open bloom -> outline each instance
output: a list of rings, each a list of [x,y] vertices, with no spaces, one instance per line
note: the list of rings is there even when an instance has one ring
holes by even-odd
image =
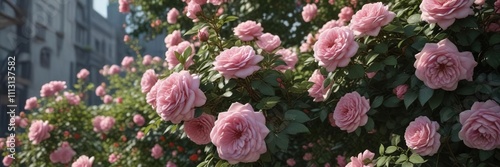
[[[161,80],[158,81],[152,86],[150,90],[146,95],[146,102],[151,105],[153,109],[156,109],[156,103],[157,89],[160,84],[161,86]]]
[[[311,88],[308,89],[309,95],[310,96],[314,98],[313,102],[320,102],[325,100],[328,90],[330,89],[330,85],[329,85],[325,88],[323,85],[325,79],[323,75],[321,73],[318,69],[314,71],[312,75],[309,79],[308,81],[314,83]]]
[[[239,24],[238,26],[234,28],[234,33],[240,40],[245,41],[250,41],[255,39],[253,38],[256,38],[262,35],[263,28],[262,28],[260,23],[257,24],[255,21],[249,21],[251,20],[244,22]]]
[[[194,142],[199,145],[202,145],[210,143],[210,133],[212,129],[214,126],[215,118],[214,116],[203,113],[200,117],[187,121],[184,124],[184,129],[187,136],[190,139]]]
[[[338,67],[343,67],[347,66],[350,61],[350,58],[355,55],[359,47],[358,43],[354,39],[354,35],[352,31],[346,27],[333,27],[335,28],[328,29],[321,33],[318,40],[314,45],[314,57],[319,63],[319,65],[325,67],[328,72],[332,72]]]
[[[257,45],[262,49],[268,52],[272,52],[275,49],[280,46],[281,42],[279,36],[270,34],[271,33],[265,33],[260,36],[256,42]]]
[[[159,144],[155,144],[153,148],[151,150],[152,154],[151,152],[151,156],[155,159],[158,159],[162,157],[164,153],[163,154],[163,149]]]
[[[134,58],[130,56],[125,56],[122,60],[121,65],[123,66],[121,67],[128,68],[133,64],[134,60]]]
[[[145,122],[145,120],[143,116],[139,114],[135,114],[133,118],[133,122],[139,126],[143,126]]]
[[[187,11],[186,16],[189,18],[193,19],[197,19],[197,14],[202,11],[201,6],[200,4],[194,2],[194,0],[190,2],[189,2],[187,6]]]
[[[4,166],[9,167],[12,163],[14,160],[14,159],[9,156],[5,156],[2,161],[2,162]]]
[[[179,15],[179,11],[175,8],[172,8],[167,14],[167,22],[170,24],[175,24],[177,23],[177,19]]]
[[[403,100],[404,98],[404,96],[407,91],[409,87],[407,84],[402,84],[404,85],[400,85],[393,89],[393,93],[397,96],[398,99]]]
[[[50,154],[50,161],[53,163],[61,163],[65,164],[69,163],[72,159],[75,154],[76,156],[76,153],[71,147],[68,142],[63,142],[60,147]]]
[[[146,93],[150,92],[151,88],[155,85],[157,81],[157,77],[154,70],[153,69],[149,69],[147,70],[146,70],[141,79],[141,89],[142,93]]]
[[[369,151],[370,150],[366,150],[362,153],[359,153],[357,157],[354,156],[350,158],[351,162],[350,162],[345,166],[348,167],[371,167],[375,166],[372,161],[375,155],[375,154]]]
[[[394,19],[396,15],[392,12],[388,10],[388,6],[384,6],[380,1],[376,3],[371,3],[363,5],[362,9],[358,11],[353,15],[350,23],[350,27],[354,32],[355,36],[363,36],[367,35],[372,36],[377,36],[382,26],[384,26],[388,24]]]
[[[49,97],[54,95],[58,92],[62,90],[66,89],[66,82],[64,81],[50,81],[50,82],[43,85],[42,86],[40,92],[40,96],[43,97]]]
[[[108,71],[109,76],[110,75],[119,74],[121,69],[118,65],[111,65],[111,66]]]
[[[345,6],[347,7],[343,7],[338,15],[339,19],[339,21],[345,22],[350,21],[354,13],[353,9],[351,7]]]
[[[227,160],[231,164],[235,164],[239,162],[254,162],[258,160],[261,154],[265,153],[267,151],[265,139],[269,131],[265,124],[265,116],[260,112],[254,112],[254,110],[250,104],[233,103],[230,107],[227,112],[223,112],[219,113],[218,118],[215,122],[215,125],[210,134],[211,142],[217,147],[217,151],[221,159]]]
[[[179,30],[176,30],[174,31],[170,34],[165,37],[164,41],[167,48],[169,48],[173,46],[175,46],[182,42],[183,40],[181,36],[181,34]]]
[[[344,22],[340,20],[331,20],[329,21],[322,26],[322,28],[318,30],[319,35],[320,34],[326,30],[336,27],[340,27],[344,26]],[[308,36],[308,42],[309,40],[309,34]]]
[[[430,121],[426,116],[420,116],[410,123],[406,129],[404,136],[406,143],[406,145],[416,153],[423,156],[427,156],[427,155],[431,156],[435,154],[438,150],[440,146],[440,139],[441,135],[437,132],[439,129],[439,124],[434,121]]]
[[[184,41],[175,46],[171,46],[165,54],[166,58],[165,60],[168,62],[168,67],[170,70],[173,69],[180,63],[175,54],[175,52],[176,52],[181,55],[188,49],[191,49],[191,53],[186,59],[185,57],[184,69],[186,69],[193,64],[194,64],[193,59],[194,53],[195,55],[195,50],[193,44],[189,43],[188,41]]]
[[[309,22],[316,17],[317,13],[317,8],[316,4],[307,4],[307,5],[303,7],[302,15],[302,19],[303,18],[305,22]]]
[[[333,116],[335,123],[341,130],[345,130],[349,133],[354,132],[359,126],[363,126],[367,123],[368,119],[367,113],[370,108],[369,99],[364,98],[357,92],[351,92],[353,93],[348,93],[341,97],[335,108]]]
[[[92,164],[94,160],[94,157],[89,158],[88,156],[84,155],[80,156],[72,165],[72,167],[92,167]]]
[[[456,19],[464,18],[474,13],[471,7],[474,2],[473,0],[455,0],[451,1],[435,0],[423,0],[420,5],[420,9],[422,12],[421,19],[429,23],[437,23],[442,29],[446,29],[453,24]]]
[[[294,70],[295,68],[296,62],[297,64],[298,58],[297,53],[290,49],[281,49],[275,52],[276,55],[280,55],[281,56],[280,59],[284,61],[287,64],[285,65],[280,65],[275,68],[277,70]]]
[[[34,120],[31,125],[29,129],[28,137],[31,142],[32,140],[32,144],[36,145],[43,141],[43,140],[47,139],[51,136],[49,132],[53,130],[53,126],[48,123],[50,122],[46,121],[38,120]]]
[[[462,128],[459,132],[459,138],[462,139],[465,145],[471,148],[475,148],[483,150],[492,150],[496,148],[500,148],[500,105],[493,100],[489,100],[485,102],[476,102],[472,105],[471,109],[461,112],[459,117]]]
[[[80,79],[86,79],[90,73],[87,69],[81,69],[79,73],[77,74],[77,78]]]
[[[38,104],[37,99],[36,97],[32,97],[28,99],[27,98],[26,103],[24,109],[27,110],[31,110],[37,108],[38,108]]]
[[[105,116],[97,116],[92,120],[93,128],[94,126],[93,130],[96,132],[101,133],[99,132],[105,133],[109,132],[109,131],[113,126],[115,122],[115,120],[113,117]]]
[[[119,12],[122,13],[128,13],[130,10],[130,4],[128,0],[121,0],[117,1],[119,2]]]
[[[258,63],[264,59],[264,56],[256,55],[255,52],[251,46],[242,46],[240,47],[233,47],[220,53],[215,59],[214,66],[215,70],[222,74],[226,79],[235,78],[245,78],[261,68]]]
[[[95,92],[96,96],[102,96],[106,95],[105,89],[104,86],[100,85],[96,88]]]
[[[452,91],[456,89],[459,81],[465,79],[472,82],[473,70],[477,64],[471,52],[459,52],[456,46],[452,42],[447,39],[444,39],[437,43],[426,43],[422,51],[415,55],[416,60],[414,66],[416,69],[415,74],[417,78],[423,81],[425,85],[432,89],[441,89],[449,91]]]

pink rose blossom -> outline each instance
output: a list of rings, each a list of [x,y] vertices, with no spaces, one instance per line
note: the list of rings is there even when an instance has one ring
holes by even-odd
[[[376,3],[371,3],[363,5],[362,9],[358,11],[353,15],[349,26],[353,31],[356,36],[367,36],[365,35],[373,36],[377,36],[382,26],[389,24],[395,17],[395,13],[388,10],[388,6],[384,6],[380,1]]]
[[[96,88],[95,92],[97,97],[98,96],[102,96],[106,95],[105,89],[104,86],[100,85]]]
[[[143,139],[145,135],[144,132],[140,131],[138,131],[136,135],[136,139],[141,140]]]
[[[336,158],[337,164],[339,167],[344,167],[348,164],[347,163],[344,156],[340,155],[339,154]]]
[[[333,117],[333,113],[329,113],[327,117],[328,117],[329,122],[332,127],[337,127],[337,124],[336,126],[335,121]]]
[[[174,31],[170,34],[165,37],[164,41],[165,43],[167,48],[169,48],[173,46],[175,46],[182,42],[183,40],[181,36],[181,34],[179,30],[176,30]]]
[[[328,0],[328,2],[330,5],[334,5],[335,1],[336,0]]]
[[[449,91],[452,91],[456,89],[459,81],[465,79],[472,82],[473,70],[477,64],[471,52],[459,52],[456,46],[452,42],[447,39],[444,39],[437,43],[426,43],[422,51],[415,55],[416,60],[414,64],[416,70],[415,74],[417,78],[423,81],[425,85],[432,89],[441,89]]]
[[[31,126],[30,125],[28,136],[33,145],[37,145],[38,144],[44,140],[49,138],[51,136],[49,132],[53,130],[53,126],[48,123],[50,122],[46,121],[38,120],[33,120]]]
[[[297,53],[296,53],[290,49],[281,49],[277,51],[276,50],[276,55],[280,55],[281,56],[280,59],[284,61],[287,64],[285,65],[280,65],[275,68],[277,70],[285,71],[286,70],[294,70],[295,68],[296,62],[297,64],[298,58]]]
[[[152,61],[152,59],[153,59],[151,55],[145,55],[143,58],[142,64],[146,66],[151,65]]]
[[[88,156],[84,155],[80,156],[72,165],[72,167],[92,167],[92,164],[94,160],[94,157],[89,158]]]
[[[202,11],[200,4],[194,3],[196,2],[190,1],[192,2],[188,3],[187,7],[187,11],[186,16],[189,18],[193,19],[197,19],[197,14]]]
[[[157,56],[153,57],[153,58],[152,62],[155,63],[160,63],[162,59],[163,58],[158,57],[160,56]]]
[[[128,68],[133,64],[134,60],[134,58],[130,56],[125,56],[122,60],[121,65],[123,66],[121,67]]]
[[[332,20],[328,22],[323,25],[321,29],[318,30],[319,35],[320,34],[326,30],[336,27],[340,27],[344,26],[344,22],[339,20],[340,21],[334,20]]]
[[[110,154],[108,158],[108,162],[113,163],[117,162],[120,158],[120,155],[115,155],[117,154],[114,153]]]
[[[308,89],[309,96],[314,98],[313,102],[319,102],[324,101],[330,88],[330,85],[326,86],[326,89],[323,85],[325,79],[323,75],[321,73],[318,69],[314,71],[312,75],[309,79],[308,81],[314,83],[311,88]]]
[[[28,127],[26,126],[30,123],[27,122],[30,121],[26,118],[23,118],[19,116],[15,116],[15,122],[16,126],[18,126],[22,128]]]
[[[14,160],[14,159],[9,156],[5,156],[2,161],[2,162],[4,166],[9,167],[12,163]]]
[[[197,38],[198,36],[199,40],[204,42],[208,40],[210,34],[209,33],[208,28],[210,27],[204,27],[202,28],[198,31]]]
[[[407,84],[402,84],[404,85],[400,85],[393,89],[393,93],[397,96],[398,99],[403,100],[404,98],[404,96],[407,91],[409,87]]]
[[[130,41],[130,37],[128,35],[124,35],[123,40],[126,44],[127,43]]]
[[[235,164],[239,162],[254,162],[258,160],[261,154],[265,153],[267,151],[265,138],[269,132],[265,124],[266,120],[262,112],[254,112],[254,110],[250,104],[246,104],[244,105],[236,102],[231,105],[227,112],[221,112],[218,116],[218,120],[215,121],[215,125],[210,134],[211,141],[216,147],[220,158],[226,160],[231,164]]]
[[[175,8],[172,8],[167,14],[167,22],[170,24],[175,24],[177,23],[177,19],[179,15],[179,11]]]
[[[121,69],[120,68],[118,65],[113,65],[109,68],[108,73],[110,75],[119,74]]]
[[[359,153],[357,157],[354,157],[354,156],[350,158],[351,162],[350,162],[345,166],[348,167],[372,167],[376,166],[373,163],[373,159],[375,155],[375,154],[369,151],[370,150],[366,150],[362,153]]]
[[[108,133],[111,128],[112,128],[115,123],[115,119],[113,117],[105,116],[97,116],[92,120],[93,128],[94,126],[93,130],[98,133]]]
[[[54,109],[52,108],[49,108],[45,109],[45,112],[48,113],[53,113],[54,111]]]
[[[90,72],[86,69],[81,69],[79,73],[78,72],[77,77],[78,79],[82,79],[82,80],[87,78],[89,76]]]
[[[156,111],[161,118],[166,121],[170,121],[175,124],[177,124],[184,120],[185,121],[189,120],[194,118],[194,108],[204,105],[206,101],[206,97],[203,92],[199,88],[200,84],[200,80],[199,76],[195,75],[191,75],[188,71],[182,71],[173,73],[167,78],[162,80],[158,86],[157,90],[156,105]]]
[[[215,58],[214,67],[217,71],[223,75],[226,79],[235,78],[245,78],[249,76],[260,69],[258,63],[264,59],[264,57],[260,55],[256,55],[255,52],[251,46],[246,46],[236,47],[236,46],[222,52]]]
[[[135,114],[133,118],[133,122],[139,126],[143,126],[145,122],[145,120],[143,116],[139,114]]]
[[[185,63],[184,64],[184,69],[186,69],[190,66],[194,64],[193,59],[193,57],[195,53],[195,50],[194,45],[186,41],[184,41],[175,46],[171,46],[165,54],[166,58],[165,60],[168,62],[168,69],[172,70],[176,66],[180,63],[176,56],[175,57],[175,52],[179,53],[181,56],[187,49],[191,49],[191,53],[188,58],[187,56]]]
[[[295,166],[296,162],[293,158],[289,158],[289,160],[288,158],[286,162],[287,164],[287,165],[291,167]]]
[[[80,96],[76,95],[73,93],[68,92],[64,92],[64,95],[70,105],[76,105],[80,104],[81,98],[80,100]]]
[[[161,85],[161,80],[160,80],[158,81],[157,81],[146,95],[146,102],[151,105],[153,109],[156,109],[156,99],[158,86]]]
[[[5,148],[6,144],[5,140],[6,142],[6,138],[0,138],[0,150],[3,150]]]
[[[177,167],[177,166],[174,162],[170,161],[168,161],[166,165],[166,167]]]
[[[109,95],[105,95],[103,98],[103,102],[106,104],[108,104],[112,102],[113,101],[113,97]]]
[[[311,46],[307,43],[302,43],[300,47],[301,48],[299,48],[301,53],[308,52],[311,50]]]
[[[366,72],[366,74],[367,78],[371,79],[372,78],[378,73],[376,72]]]
[[[500,20],[499,20],[495,22],[492,22],[487,26],[486,31],[489,32],[500,32]],[[500,0],[498,1],[499,3],[500,1]]]
[[[496,0],[494,4],[494,10],[497,12],[495,13],[500,13],[500,0]]]
[[[328,162],[324,164],[324,167],[331,167],[330,162],[329,164]]]
[[[484,150],[492,150],[496,148],[500,148],[500,105],[493,100],[489,100],[485,102],[475,102],[472,106],[470,110],[466,110],[460,113],[459,120],[462,125],[462,128],[459,132],[459,137],[464,143],[467,147],[474,148]]]
[[[464,18],[470,15],[474,14],[473,10],[471,7],[474,1],[472,0],[456,0],[452,1],[432,0],[423,0],[420,5],[420,9],[422,12],[421,19],[429,23],[437,23],[441,28],[445,30],[454,23],[455,19],[459,19]]]
[[[119,12],[122,13],[126,13],[130,12],[130,5],[128,1],[129,0],[120,0],[118,1],[119,3]]]
[[[51,153],[49,157],[50,157],[50,161],[53,163],[60,163],[65,164],[69,163],[76,154],[76,153],[71,147],[68,142],[67,143],[66,141],[61,144],[61,147],[60,147]]]
[[[155,144],[153,148],[151,150],[152,154],[151,152],[151,156],[155,159],[158,159],[162,157],[164,153],[163,154],[163,149],[159,144]]]
[[[275,49],[280,46],[281,42],[279,36],[270,34],[271,33],[265,33],[260,36],[256,42],[257,46],[264,50],[268,52],[272,52]]]
[[[30,110],[35,109],[39,107],[37,100],[37,98],[36,97],[32,97],[28,99],[27,98],[26,103],[24,109],[26,110]]]
[[[43,85],[42,86],[40,93],[40,96],[43,97],[49,97],[54,95],[58,92],[67,88],[66,83],[65,81],[50,81],[50,82]]]
[[[216,16],[219,16],[223,14],[224,12],[224,8],[223,7],[219,7],[216,13]]]
[[[244,22],[239,24],[238,26],[234,28],[234,33],[240,40],[245,41],[251,41],[260,36],[263,34],[263,28],[262,28],[260,23],[257,23],[254,21],[249,20],[249,21]]]
[[[210,143],[210,133],[212,129],[214,126],[215,118],[214,116],[203,113],[200,117],[189,120],[184,123],[184,130],[187,135],[188,138],[192,141],[199,145],[202,145]]]
[[[305,153],[303,157],[303,160],[308,161],[312,160],[313,156],[312,153]]]
[[[307,4],[307,5],[303,7],[302,15],[302,19],[303,18],[305,22],[309,22],[313,20],[316,17],[317,13],[317,8],[316,4]]]
[[[341,97],[335,108],[333,118],[334,116],[335,123],[341,130],[345,130],[349,133],[354,132],[358,127],[363,126],[367,123],[368,119],[367,113],[370,108],[369,99],[364,98],[357,92],[351,92],[353,93],[348,93]]]
[[[203,5],[207,3],[207,0],[190,0],[189,4],[190,3],[193,3],[191,2],[201,5]]]
[[[141,89],[142,93],[146,93],[150,92],[151,88],[155,85],[158,79],[156,75],[154,70],[153,69],[150,69],[146,70],[142,77],[141,82]]]
[[[351,7],[345,6],[347,7],[343,7],[338,15],[339,19],[339,21],[346,22],[350,21],[351,20],[354,13],[353,9]]]
[[[474,3],[476,5],[481,6],[485,4],[485,0],[475,0]]]
[[[227,0],[208,0],[208,3],[210,3],[214,5],[220,5],[226,1]]]
[[[406,143],[406,145],[416,153],[422,156],[431,156],[435,154],[438,150],[441,144],[440,139],[441,135],[437,132],[439,129],[439,125],[436,121],[432,121],[428,118],[424,116],[420,116],[410,123],[406,129],[404,136]]]
[[[319,39],[314,45],[314,56],[317,62],[318,61],[320,66],[325,67],[328,72],[332,72],[338,67],[343,67],[347,66],[350,61],[350,58],[355,55],[359,47],[358,43],[354,39],[354,35],[352,31],[346,27],[335,27],[330,29],[329,29],[320,34]]]
[[[314,35],[310,33],[309,33],[306,38],[306,42],[311,45],[314,45],[316,41],[316,39]]]

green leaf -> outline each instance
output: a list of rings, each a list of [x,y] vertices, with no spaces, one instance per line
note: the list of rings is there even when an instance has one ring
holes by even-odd
[[[379,149],[379,154],[382,155],[384,154],[385,150],[385,148],[383,144],[380,144]]]
[[[465,85],[461,87],[455,91],[458,95],[471,95],[475,93],[475,86],[473,85]]]
[[[347,68],[348,72],[348,76],[347,77],[351,79],[355,79],[363,77],[365,74],[365,72],[363,66],[362,66],[358,64],[354,64],[356,65],[352,65]]]
[[[285,130],[288,134],[292,134],[293,135],[300,133],[309,133],[309,129],[304,125],[300,123],[294,122],[290,122]]]
[[[370,131],[374,129],[375,124],[372,118],[369,117],[367,122],[365,126],[364,126],[367,131]]]
[[[320,113],[320,118],[323,123],[326,119],[328,115],[328,112],[325,110],[321,110]]]
[[[394,134],[392,134],[391,137],[391,145],[393,146],[397,146],[399,144],[400,140],[400,135]]]
[[[279,146],[277,147],[283,150],[287,150],[289,143],[289,138],[287,134],[283,132],[281,133],[279,133],[276,138],[276,146]]]
[[[385,43],[382,43],[378,44],[375,46],[373,51],[376,53],[383,54],[387,52],[388,50],[388,45]]]
[[[223,160],[219,160],[216,164],[215,167],[228,167],[229,165],[229,163],[228,162]]]
[[[382,103],[384,99],[385,98],[381,95],[379,96],[378,96],[374,99],[372,103],[371,108],[375,108],[379,107]]]
[[[276,95],[274,90],[273,87],[266,83],[260,80],[253,80],[251,84],[252,88],[253,88],[261,93],[265,95],[272,96]]]
[[[425,162],[425,160],[419,155],[414,153],[414,154],[411,155],[409,159],[409,161],[415,164],[420,164]]]
[[[362,135],[361,134],[361,128],[358,127],[355,131],[355,134],[358,136]]]
[[[395,163],[398,164],[404,163],[403,162],[408,160],[408,159],[407,155],[403,154],[401,154],[398,159],[397,159]]]
[[[486,61],[490,66],[494,68],[498,68],[500,65],[500,56],[498,56],[499,50],[489,50],[485,53]]]
[[[284,115],[284,119],[287,120],[294,121],[302,123],[309,121],[310,119],[304,112],[297,110],[288,110]]]
[[[200,163],[196,166],[199,167],[204,167],[208,165],[208,161],[204,161]]]
[[[397,149],[397,147],[395,146],[391,146],[387,147],[387,149],[385,151],[386,154],[390,154],[395,152]]]
[[[420,22],[421,20],[421,15],[419,14],[414,14],[410,16],[407,20],[408,23],[411,24],[415,24]]]
[[[432,97],[434,90],[430,88],[429,88],[426,86],[422,86],[419,92],[419,99],[420,103],[422,106]]]
[[[497,34],[494,34],[490,37],[488,43],[489,41],[490,46],[496,45],[496,44],[500,43],[500,34],[496,33]]]
[[[404,162],[402,165],[402,167],[413,167],[413,164],[409,162]]]
[[[397,60],[394,56],[391,56],[387,57],[384,61],[383,60],[384,64],[389,65],[397,65]]]
[[[280,100],[280,97],[273,96],[275,97],[268,97],[264,98],[257,104],[256,108],[261,109],[270,109],[274,107]]]
[[[385,162],[388,158],[385,156],[381,156],[383,157],[379,157],[377,160],[376,166],[378,167],[383,166]]]
[[[488,159],[493,156],[494,152],[494,150],[488,150],[490,151],[483,150],[479,150],[479,157],[481,161],[484,161]]]
[[[379,62],[375,62],[371,64],[370,67],[369,66],[366,70],[366,72],[376,72],[384,69],[385,65],[385,64]]]
[[[460,129],[461,131],[462,125],[458,122],[452,126],[451,135],[450,134],[451,138],[452,143],[453,142],[458,142],[462,140],[460,139],[458,134],[459,134]]]
[[[236,16],[228,16],[224,19],[224,23],[230,22],[233,21],[238,20],[238,17]]]
[[[438,92],[434,94],[428,102],[428,103],[432,110],[436,109],[439,105],[441,105],[442,102],[445,94],[443,91],[436,91]]]
[[[391,107],[389,108],[396,107],[398,106],[398,105],[401,100],[399,99],[395,96],[392,96],[388,98],[384,101],[383,105],[386,107]]]
[[[443,107],[440,112],[439,111],[441,123],[443,123],[447,121],[455,115],[455,113],[453,109],[454,108],[448,107]]]

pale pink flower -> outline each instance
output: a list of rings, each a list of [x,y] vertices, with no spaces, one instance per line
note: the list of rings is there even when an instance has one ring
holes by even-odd
[[[51,84],[54,92],[58,92],[63,90],[67,88],[66,83],[65,81],[52,81],[48,83]]]
[[[79,73],[77,74],[77,78],[80,79],[85,79],[89,76],[90,72],[86,69],[81,69]]]
[[[291,167],[295,166],[296,162],[293,158],[289,158],[289,160],[288,158],[286,162],[287,164],[287,165]]]
[[[377,36],[382,27],[390,23],[395,17],[395,13],[388,10],[388,6],[384,6],[380,1],[376,3],[371,3],[363,5],[362,9],[358,11],[353,15],[349,26],[353,31],[356,36],[367,36],[365,35],[373,36]]]
[[[153,57],[152,62],[155,63],[160,63],[162,59],[158,56],[154,56],[156,57]]]
[[[345,166],[348,167],[372,167],[376,166],[373,163],[373,159],[375,155],[375,154],[369,151],[370,150],[366,150],[362,153],[359,153],[357,157],[354,157],[354,156],[350,158],[351,162],[350,162]]]
[[[177,19],[179,15],[179,11],[175,8],[172,8],[167,14],[167,22],[170,24],[175,24],[177,23]]]
[[[313,156],[312,153],[305,153],[303,157],[303,160],[308,161],[312,160]]]
[[[66,141],[61,144],[61,147],[60,147],[51,153],[49,157],[51,162],[54,163],[60,163],[65,164],[69,163],[76,154],[76,153],[71,147],[68,142],[67,143]]]
[[[227,0],[208,0],[208,3],[210,3],[214,5],[220,5],[226,1]]]
[[[348,93],[341,97],[336,106],[334,112],[333,116],[335,123],[341,130],[345,130],[349,133],[354,132],[358,127],[363,126],[367,123],[368,119],[367,112],[369,111],[370,107],[369,99],[362,97],[359,93],[355,91],[355,92]]]
[[[210,34],[209,33],[208,28],[210,27],[205,27],[201,28],[198,32],[197,36],[201,42],[202,40],[203,42],[208,40]]]
[[[3,150],[5,148],[6,144],[5,140],[6,142],[6,138],[0,138],[0,150]]]
[[[251,46],[246,46],[236,47],[236,46],[231,48],[220,53],[215,59],[214,65],[214,69],[223,75],[226,79],[235,78],[245,78],[249,76],[260,69],[258,63],[264,59],[264,57],[260,55],[256,55],[255,52]]]
[[[155,85],[158,79],[156,75],[154,70],[153,69],[149,69],[147,70],[146,70],[141,79],[141,89],[142,93],[146,93],[150,92],[151,88]]]
[[[121,65],[123,66],[121,67],[128,68],[133,64],[134,60],[134,58],[130,56],[125,56],[122,60]]]
[[[475,0],[474,3],[476,5],[481,6],[485,4],[485,0]]]
[[[463,52],[459,52],[456,46],[452,42],[447,39],[444,39],[437,43],[426,43],[422,51],[415,55],[416,60],[414,66],[416,69],[415,74],[417,78],[423,81],[426,86],[432,89],[442,89],[448,91],[452,91],[456,89],[459,81],[465,79],[472,82],[473,70],[477,63],[474,59],[472,53],[467,51]]]
[[[238,26],[234,28],[234,35],[238,37],[240,40],[245,41],[251,41],[258,37],[262,35],[263,28],[262,28],[260,23],[257,23],[254,21],[249,20],[249,21],[244,22],[239,24]]]
[[[268,52],[272,52],[275,49],[280,46],[281,42],[279,36],[270,34],[271,33],[265,33],[260,36],[256,42],[257,46],[258,46],[262,49]]]
[[[207,3],[207,0],[191,0],[189,3],[193,2],[200,5],[203,5]]]
[[[347,6],[345,7],[343,7],[338,15],[339,19],[339,21],[346,22],[350,21],[351,20],[354,13],[353,9],[351,7]]]
[[[185,121],[189,120],[194,118],[194,108],[204,105],[206,101],[206,97],[199,87],[200,85],[200,80],[199,76],[195,75],[191,75],[188,71],[182,71],[173,73],[165,79],[161,80],[160,84],[157,89],[156,105],[156,112],[162,119],[166,121],[170,121],[175,124],[177,124],[184,120]]]
[[[37,100],[37,98],[36,97],[32,97],[28,99],[27,98],[26,103],[24,109],[26,110],[30,110],[35,109],[39,107]]]
[[[202,11],[200,4],[194,3],[196,2],[190,1],[192,2],[188,3],[187,7],[187,11],[186,16],[189,18],[193,19],[197,19],[197,14]]]
[[[172,69],[180,63],[175,54],[175,52],[179,53],[181,56],[187,49],[191,49],[191,53],[186,59],[184,65],[184,69],[186,69],[190,66],[194,64],[193,59],[194,53],[195,55],[195,50],[194,45],[187,41],[184,41],[175,46],[171,46],[165,54],[166,58],[165,60],[168,62],[168,69]]]
[[[316,16],[317,14],[317,8],[316,4],[307,4],[307,5],[303,7],[303,10],[301,14],[302,14],[302,18],[303,18],[305,22],[309,22],[313,20]]]
[[[131,40],[130,39],[129,35],[124,35],[123,40],[126,44],[127,43]]]
[[[164,41],[165,43],[167,48],[169,48],[173,46],[175,46],[182,42],[183,40],[181,36],[181,34],[179,30],[176,30],[174,31],[170,34],[165,37]]]
[[[103,98],[103,102],[106,104],[108,104],[112,102],[113,101],[113,97],[110,95],[105,95]]]
[[[453,24],[456,19],[464,18],[475,13],[471,7],[474,1],[472,0],[456,0],[452,1],[434,0],[423,0],[420,5],[420,9],[422,12],[421,19],[429,23],[437,23],[442,29],[446,29]]]
[[[409,87],[407,84],[404,84],[400,85],[393,89],[393,93],[398,97],[396,98],[403,100],[404,98],[404,96],[407,91]]]
[[[162,157],[164,154],[163,149],[159,144],[155,144],[153,148],[151,150],[152,154],[151,152],[151,156],[155,159],[158,159]]]
[[[340,20],[330,20],[330,21],[324,24],[321,29],[318,30],[319,35],[320,34],[326,30],[336,27],[340,27],[344,26],[344,22]]]
[[[153,88],[152,86],[150,90],[146,95],[146,102],[151,105],[153,109],[156,109],[156,103],[157,89],[160,84],[161,86],[161,80],[158,80],[153,86]]]
[[[14,159],[9,156],[5,156],[2,161],[2,162],[4,166],[9,167],[12,163],[14,160]]]
[[[355,55],[359,47],[358,43],[354,39],[354,35],[352,31],[346,27],[336,27],[329,29],[320,34],[319,39],[314,46],[314,56],[319,65],[325,67],[328,72],[332,72],[338,67],[343,67],[347,66],[350,61],[350,58]]]
[[[118,1],[119,3],[119,12],[122,13],[126,13],[130,12],[130,5],[128,1],[129,0],[120,0]]]
[[[335,1],[336,0],[328,0],[328,2],[330,5],[334,5]]]
[[[68,92],[64,92],[64,95],[70,105],[76,105],[80,104],[81,98],[80,100],[80,96],[76,95],[73,93]]]
[[[484,150],[492,150],[496,148],[500,148],[500,105],[493,100],[489,100],[485,102],[475,102],[472,106],[470,110],[466,110],[460,113],[459,120],[462,125],[462,128],[459,132],[459,137],[464,143],[467,147],[474,148]]]
[[[152,59],[153,59],[151,55],[145,55],[143,58],[142,64],[146,66],[150,65],[152,63]]]
[[[32,141],[33,146],[38,144],[44,140],[49,138],[51,136],[49,132],[53,130],[53,126],[48,123],[50,122],[46,121],[38,120],[34,120],[31,125],[29,129],[28,137],[30,141]]]
[[[108,73],[110,75],[112,75],[119,74],[121,69],[120,68],[118,65],[113,65],[109,68]]]
[[[50,82],[43,85],[42,86],[40,92],[40,96],[43,97],[49,97],[54,95],[58,92],[62,90],[66,89],[66,82],[64,81],[50,81]]]
[[[290,70],[294,70],[295,68],[296,62],[297,64],[298,58],[297,53],[290,49],[281,49],[275,52],[276,55],[280,55],[281,56],[280,59],[284,61],[287,64],[285,65],[280,65],[275,68],[275,70],[283,70],[281,71]]]
[[[54,109],[52,108],[46,108],[45,111],[47,113],[53,113],[54,111]]]
[[[15,122],[16,126],[18,126],[22,128],[23,128],[27,127],[29,123],[27,122],[30,121],[26,118],[23,118],[19,116],[15,116]]]
[[[220,158],[226,160],[231,164],[235,164],[239,162],[254,162],[258,160],[261,154],[265,153],[267,151],[265,139],[269,132],[265,123],[266,120],[262,112],[254,112],[254,110],[250,104],[246,104],[244,105],[236,102],[231,105],[228,111],[219,113],[218,118],[215,123],[215,125],[210,134],[211,142],[217,147],[217,151]]]
[[[114,153],[113,153],[109,155],[108,158],[108,162],[113,163],[117,162],[119,160],[121,156]]]
[[[92,167],[92,164],[94,160],[94,157],[89,158],[88,156],[84,155],[80,156],[72,165],[72,167]]]
[[[143,116],[139,114],[135,114],[133,117],[133,122],[139,126],[143,126],[145,122],[145,120]]]
[[[311,50],[311,46],[307,43],[302,43],[299,49],[301,53],[308,52]]]
[[[496,0],[494,4],[494,10],[497,12],[495,13],[500,13],[500,0]]]
[[[378,73],[376,72],[366,72],[366,74],[367,78],[371,79],[372,78]]]
[[[100,85],[96,88],[95,92],[96,96],[102,96],[106,95],[105,89],[104,86]]]
[[[323,75],[321,73],[319,69],[318,69],[314,71],[312,75],[309,79],[308,81],[314,83],[311,88],[308,89],[309,96],[314,98],[313,102],[320,102],[325,100],[326,96],[331,84],[326,86],[326,89],[323,85],[325,79]]]
[[[223,14],[224,12],[224,8],[223,7],[219,7],[216,13],[216,16],[219,16]]]
[[[210,143],[210,133],[212,129],[214,126],[215,118],[214,116],[203,113],[200,117],[189,120],[184,123],[184,130],[188,138],[192,141],[199,145],[202,145]]]
[[[329,113],[327,117],[328,117],[329,122],[332,127],[337,127],[337,124],[336,126],[335,121],[333,117],[333,113]]]
[[[136,139],[141,140],[143,139],[145,135],[144,132],[140,131],[138,131],[136,135]]]
[[[92,120],[93,128],[94,126],[93,130],[98,133],[108,133],[109,131],[113,126],[115,122],[115,120],[113,117],[105,116],[97,116]]]
[[[166,167],[177,167],[177,165],[173,162],[169,160],[166,165]]]
[[[424,116],[418,116],[415,120],[411,122],[406,129],[404,136],[406,143],[406,145],[416,153],[423,156],[431,156],[435,154],[438,150],[441,144],[440,139],[441,135],[438,132],[439,128],[439,124],[437,122],[429,120],[430,119]]]
[[[344,167],[348,164],[347,163],[344,156],[340,155],[339,154],[336,158],[337,164],[339,167]]]

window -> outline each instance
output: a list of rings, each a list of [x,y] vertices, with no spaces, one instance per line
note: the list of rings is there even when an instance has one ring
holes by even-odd
[[[85,19],[85,13],[84,8],[82,4],[78,3],[77,5],[76,14],[76,19],[82,21],[86,20]]]
[[[86,45],[87,43],[87,30],[81,25],[80,24],[76,24],[76,29],[75,33],[76,37],[76,42],[82,45]]]
[[[45,40],[46,28],[42,25],[37,23],[36,26],[36,35],[35,37],[40,40]]]
[[[95,40],[95,50],[96,52],[100,52],[100,44],[98,40]]]
[[[42,49],[40,53],[40,64],[41,66],[46,68],[50,68],[50,62],[51,50],[49,48],[46,47],[42,48]]]

